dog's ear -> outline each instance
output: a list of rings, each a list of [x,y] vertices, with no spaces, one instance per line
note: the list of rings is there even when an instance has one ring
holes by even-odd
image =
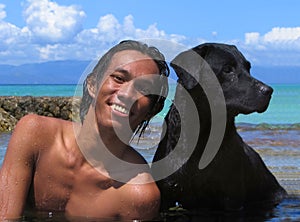
[[[191,49],[193,50],[198,54],[204,59],[205,59],[210,50],[210,48],[213,46],[209,43],[205,43],[207,44],[202,44],[197,46]]]
[[[194,52],[190,50],[182,52],[178,55],[172,60],[170,64],[176,73],[176,74],[178,77],[178,82],[184,86],[184,88],[189,89],[190,89],[194,88],[197,84],[197,82],[191,73],[188,69],[189,67],[197,72],[199,70],[195,70],[195,65],[197,65],[197,61],[194,60],[196,59],[192,59],[192,52]]]
[[[192,89],[193,88],[198,84],[202,77],[201,73],[203,73],[207,67],[208,66],[206,62],[198,52],[193,49],[182,52],[178,55],[172,60],[170,64],[176,73],[179,79],[178,82],[184,86],[184,88],[188,89]]]

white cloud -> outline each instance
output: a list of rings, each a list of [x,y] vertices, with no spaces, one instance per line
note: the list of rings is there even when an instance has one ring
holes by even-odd
[[[300,27],[275,27],[269,32],[264,35],[264,41],[269,42],[285,42],[294,41],[300,38]]]
[[[15,43],[20,40],[20,39],[22,35],[22,30],[14,25],[12,24],[1,21],[0,22],[0,34],[1,32],[0,39],[1,45],[4,46],[4,45],[8,47],[10,45]]]
[[[0,20],[3,20],[6,16],[6,11],[4,10],[5,6],[4,4],[0,4]]]
[[[246,33],[244,43],[241,43],[241,46],[246,53],[250,61],[258,65],[299,65],[300,57],[300,27],[274,27],[268,32],[263,34],[256,32]]]
[[[85,16],[85,12],[74,6],[61,6],[54,2],[47,0],[27,0],[27,5],[23,12],[24,17],[28,28],[32,33],[33,36],[39,41],[49,43],[63,42],[70,41],[82,28],[82,23]]]
[[[112,14],[107,14],[109,15],[102,16],[99,20],[97,27],[98,31],[98,35],[100,35],[102,39],[108,41],[106,40],[114,41],[119,40],[122,35],[122,28],[121,30],[122,25],[119,22]]]
[[[0,4],[0,59],[1,63],[12,64],[21,64],[21,63],[71,59],[88,60],[94,59],[105,52],[109,48],[124,39],[135,39],[150,40],[149,44],[154,43],[170,60],[178,52],[184,48],[189,48],[202,43],[212,41],[218,41],[219,35],[218,31],[212,32],[211,39],[205,39],[200,36],[193,38],[175,34],[170,34],[158,28],[158,24],[155,23],[143,28],[134,26],[134,17],[131,15],[124,16],[123,20],[119,20],[112,14],[103,15],[99,17],[98,24],[94,27],[87,29],[83,29],[83,24],[86,13],[78,7],[73,5],[63,6],[52,0],[26,0],[23,10],[24,19],[26,25],[22,28],[5,21],[7,15],[4,4]],[[223,42],[237,45],[238,47],[252,63],[260,65],[276,64],[287,65],[299,65],[300,57],[300,27],[275,27],[265,33],[253,32],[245,33],[245,38],[229,40]]]
[[[133,16],[131,15],[129,15],[125,17],[124,20],[123,27],[123,31],[125,35],[130,35],[130,33],[134,33],[135,32],[135,28],[133,20]]]
[[[297,48],[296,49],[300,50],[300,44],[299,46],[300,36],[300,27],[275,27],[270,31],[262,35],[261,34],[257,32],[247,33],[245,35],[245,44],[248,45],[254,46],[254,45],[258,46],[259,45],[261,49],[271,48],[275,48],[282,49],[280,48],[293,49]]]
[[[109,48],[124,39],[161,39],[170,41],[176,43],[186,40],[185,36],[173,34],[167,35],[164,30],[159,30],[156,24],[151,24],[145,29],[135,27],[134,22],[134,17],[131,15],[124,17],[123,21],[119,21],[114,15],[108,14],[100,17],[98,23],[95,27],[88,29],[82,29],[82,25],[85,13],[75,6],[62,6],[57,3],[50,0],[28,0],[24,6],[23,14],[26,24],[24,27],[19,27],[1,20],[6,17],[5,6],[0,4],[0,59],[1,63],[16,64],[20,64],[30,62],[39,62],[43,61],[71,59],[87,60],[94,59],[102,54]]]
[[[179,42],[185,40],[185,36],[173,34],[170,35],[166,34],[163,30],[159,30],[155,24],[150,25],[145,29],[136,28],[134,24],[134,19],[132,15],[124,16],[123,22],[119,22],[115,16],[110,14],[100,17],[97,26],[94,28],[84,30],[77,35],[75,41],[80,44],[84,45],[85,50],[89,47],[89,53],[94,51],[94,56],[97,55],[103,54],[107,49],[121,40],[128,39],[158,39],[167,40],[175,42]]]
[[[213,37],[217,37],[218,33],[217,31],[214,31],[211,33]]]
[[[82,43],[86,41],[90,42],[94,40],[93,44],[102,42],[113,43],[120,40],[128,38],[134,39],[151,38],[156,38],[178,40],[184,39],[184,37],[179,35],[167,35],[163,30],[159,30],[156,26],[156,24],[149,25],[147,29],[142,29],[134,27],[134,19],[132,15],[128,15],[123,19],[123,23],[120,23],[114,15],[110,14],[100,17],[97,27],[90,29],[84,30],[76,36],[77,41]]]
[[[54,58],[51,59],[55,59],[55,53],[57,50],[58,46],[57,44],[51,45],[47,44],[46,46],[40,47],[39,46],[40,58],[44,60],[48,60],[50,55],[52,54],[53,55],[54,53]]]
[[[252,32],[250,33],[246,33],[245,36],[245,43],[248,44],[256,44],[259,40],[260,34],[257,32]]]
[[[163,30],[159,30],[155,24],[149,25],[146,29],[136,28],[134,24],[134,19],[132,15],[126,16],[121,22],[112,14],[101,16],[96,27],[88,29],[82,29],[85,12],[73,5],[67,6],[63,6],[51,0],[27,0],[23,7],[23,14],[26,26],[22,27],[18,27],[3,20],[6,16],[5,5],[0,4],[0,59],[1,63],[20,64],[30,62],[38,62],[52,60],[75,59],[86,60],[93,59],[102,54],[109,48],[124,39],[135,39],[152,38],[169,39],[175,42],[184,39],[184,36],[176,35],[167,35]]]
[[[16,26],[13,24],[9,23],[4,20],[6,17],[5,5],[4,4],[0,4],[0,54],[3,55],[8,56],[19,50],[15,48],[20,44],[24,45],[29,43],[30,34],[26,28],[20,28]],[[5,61],[6,58],[0,60]]]

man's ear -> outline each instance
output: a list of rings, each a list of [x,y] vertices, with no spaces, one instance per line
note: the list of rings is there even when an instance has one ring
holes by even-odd
[[[88,76],[87,79],[87,87],[89,95],[94,99],[96,96],[96,92],[95,81],[93,76]]]

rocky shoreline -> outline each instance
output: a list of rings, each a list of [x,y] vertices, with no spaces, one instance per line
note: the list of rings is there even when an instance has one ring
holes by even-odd
[[[18,121],[24,116],[30,113],[46,116],[54,117],[64,119],[66,120],[79,121],[79,108],[81,99],[78,97],[44,97],[22,96],[0,96],[0,132],[12,131]]]

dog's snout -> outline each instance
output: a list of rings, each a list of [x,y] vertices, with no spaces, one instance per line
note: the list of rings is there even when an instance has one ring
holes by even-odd
[[[264,84],[261,83],[259,87],[259,90],[263,95],[268,96],[272,95],[273,91],[273,88]]]

